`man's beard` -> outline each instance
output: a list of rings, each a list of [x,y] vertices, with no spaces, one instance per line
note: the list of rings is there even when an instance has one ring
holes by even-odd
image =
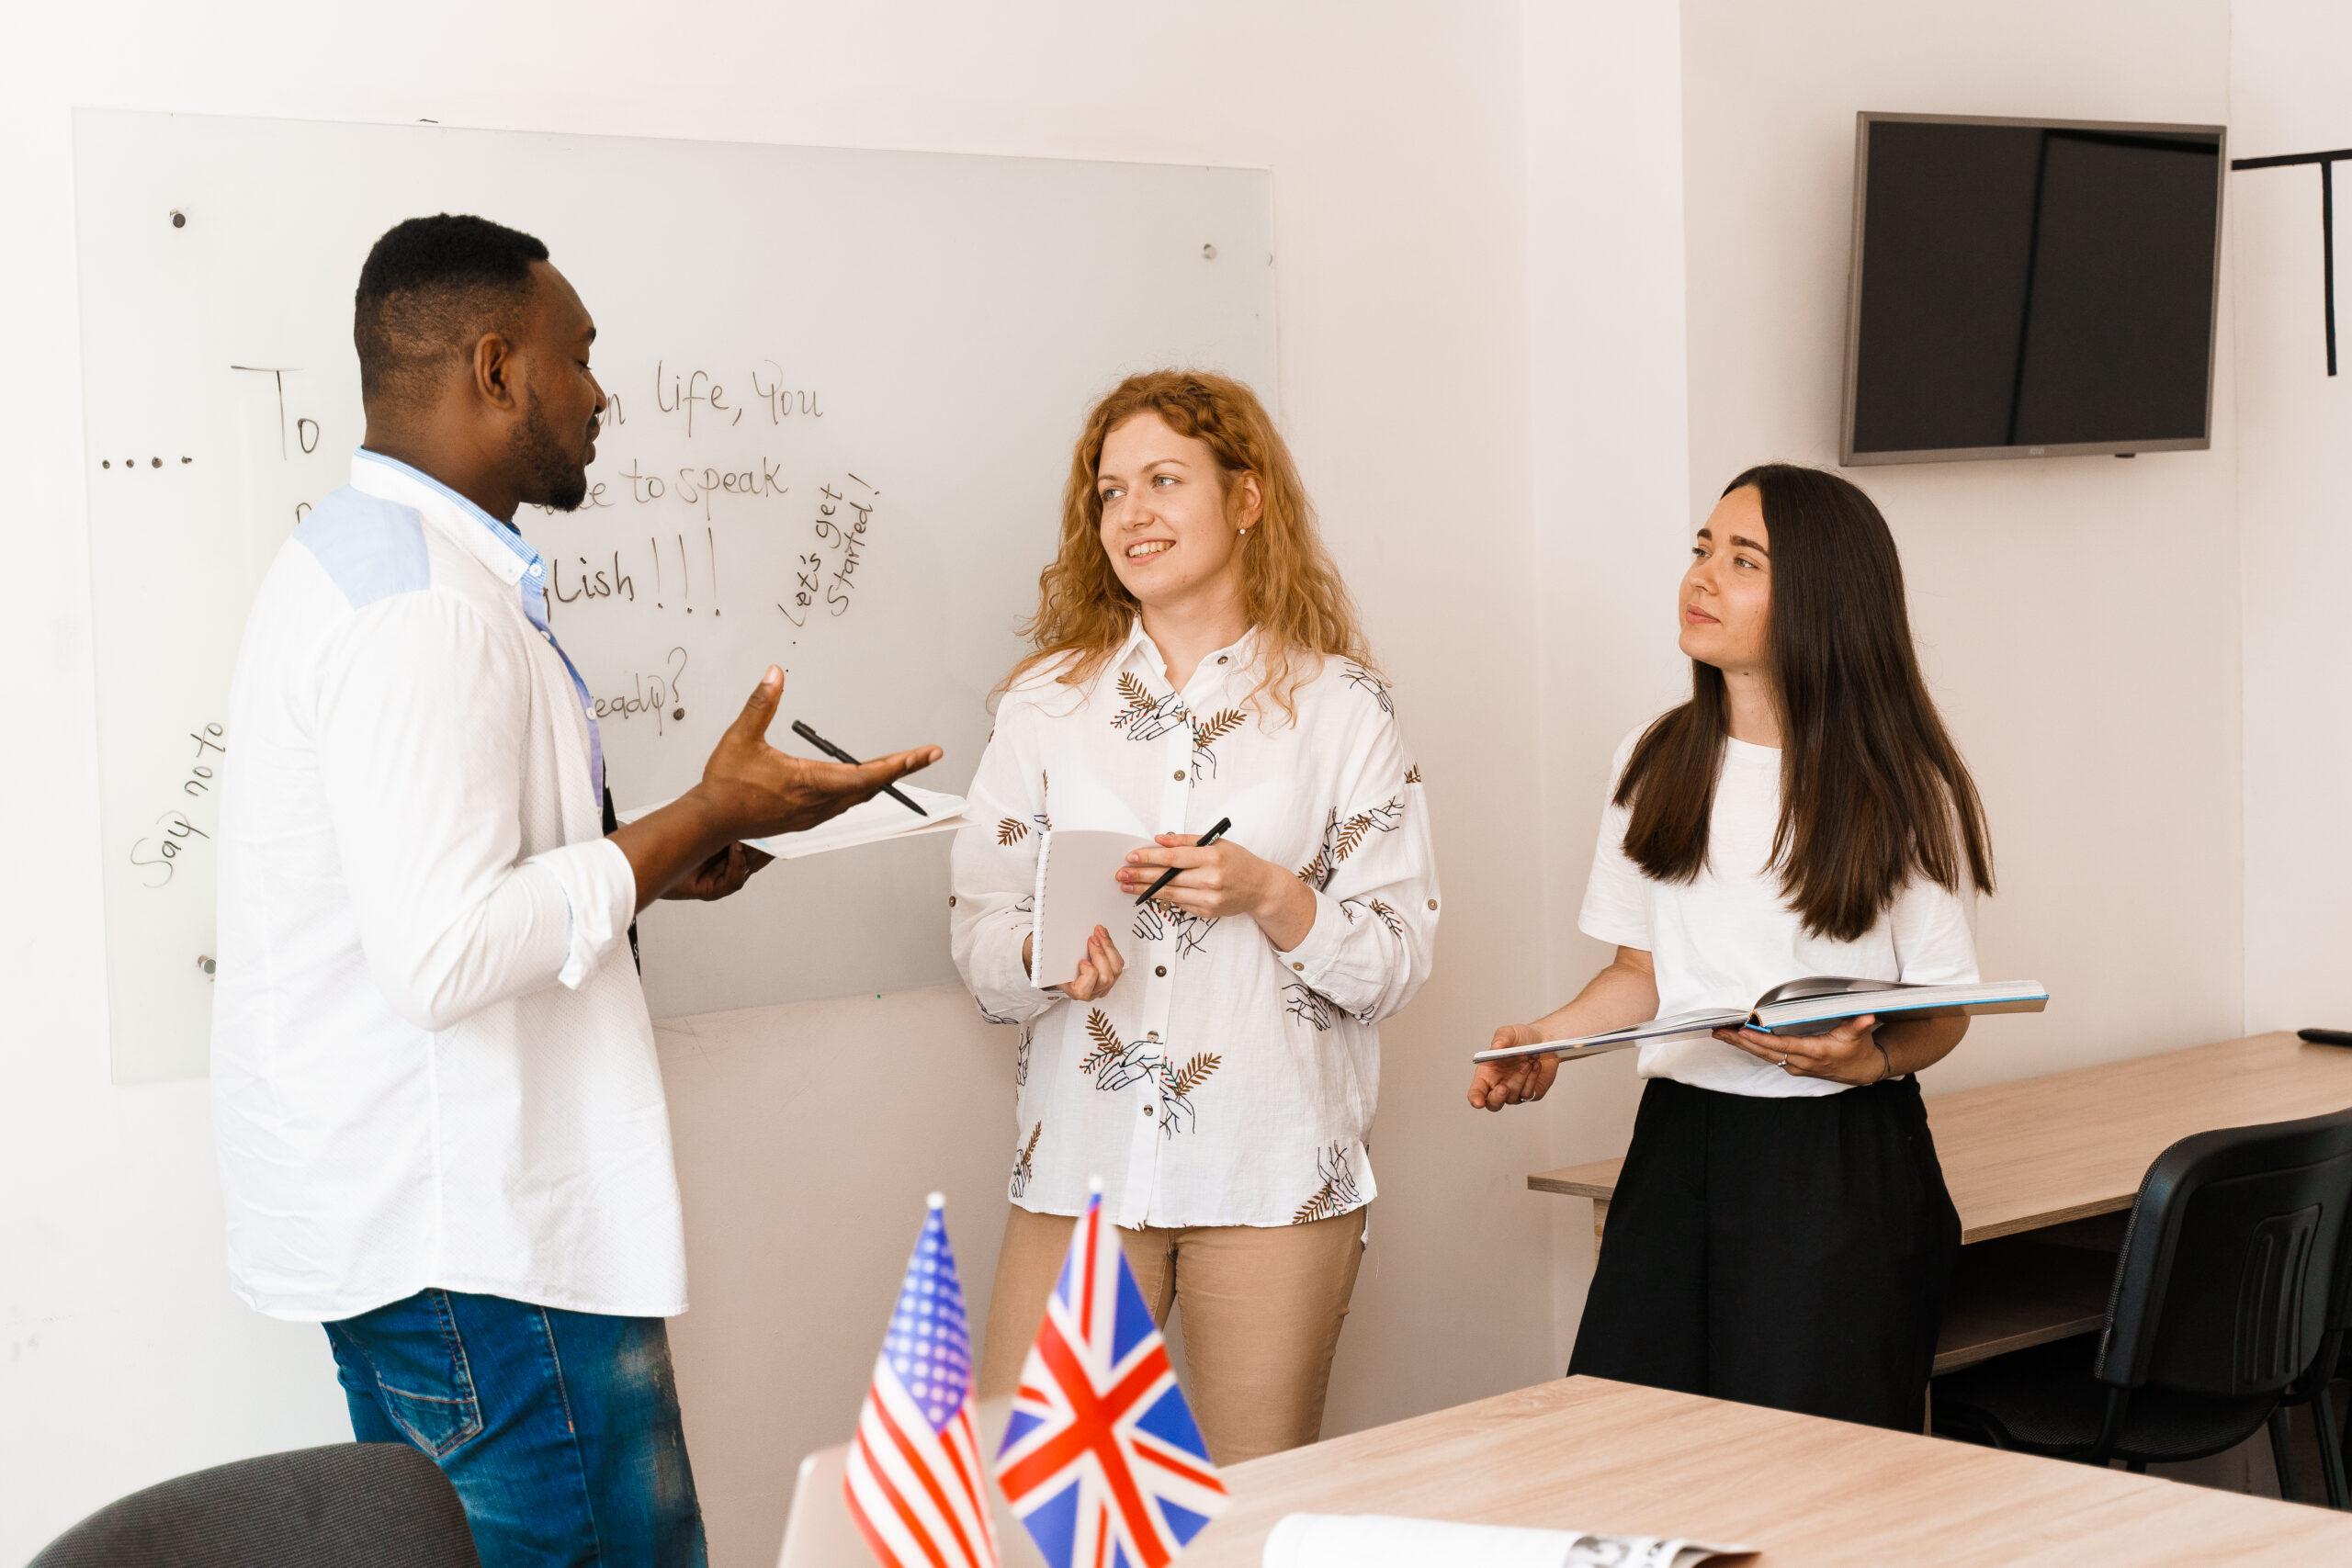
[[[528,482],[521,499],[563,513],[574,512],[582,502],[588,491],[585,467],[577,450],[567,451],[546,418],[541,401],[535,390],[526,393],[527,410],[525,421],[512,437],[512,448]]]

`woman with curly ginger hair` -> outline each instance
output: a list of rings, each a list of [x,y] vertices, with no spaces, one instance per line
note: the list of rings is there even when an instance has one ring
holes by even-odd
[[[1094,409],[1079,439],[1067,485],[1057,558],[1042,572],[1029,653],[1011,673],[956,847],[952,921],[956,962],[986,1017],[1021,1027],[1008,1224],[993,1293],[978,1386],[983,1397],[1011,1393],[1094,1176],[1145,1296],[1160,1321],[1180,1303],[1193,1407],[1213,1457],[1227,1464],[1317,1439],[1333,1354],[1361,1257],[1373,1175],[1363,1140],[1376,1103],[1379,1021],[1408,1001],[1427,975],[1440,905],[1419,780],[1286,446],[1249,388],[1208,372],[1161,371],[1128,378]],[[1121,830],[1141,844],[1115,874],[1120,892],[1139,896],[1169,867],[1178,875],[1122,930],[1095,927],[1083,953],[1034,953],[1034,899],[1041,843],[1054,829]],[[1204,848],[1204,829],[1229,817],[1229,832]]]

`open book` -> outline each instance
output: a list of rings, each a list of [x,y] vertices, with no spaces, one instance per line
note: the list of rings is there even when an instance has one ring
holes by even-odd
[[[1692,1541],[1686,1539],[1607,1535],[1584,1531],[1513,1528],[1401,1517],[1294,1513],[1280,1518],[1263,1545],[1262,1568],[1690,1568],[1713,1557],[1753,1555],[1754,1548]]]
[[[1751,1010],[1709,1010],[1672,1015],[1598,1034],[1476,1053],[1472,1060],[1480,1063],[1535,1055],[1572,1058],[1625,1049],[1659,1037],[1743,1028],[1786,1036],[1821,1035],[1857,1017],[1874,1015],[1886,1023],[1922,1018],[2044,1010],[2049,994],[2039,982],[2022,981],[1929,985],[1838,976],[1814,976],[1785,982],[1765,992]]]

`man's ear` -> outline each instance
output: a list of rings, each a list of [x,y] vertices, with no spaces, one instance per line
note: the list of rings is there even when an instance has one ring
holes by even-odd
[[[517,391],[512,382],[514,345],[498,333],[487,333],[475,342],[472,357],[472,373],[475,393],[492,406],[511,412],[519,407]]]

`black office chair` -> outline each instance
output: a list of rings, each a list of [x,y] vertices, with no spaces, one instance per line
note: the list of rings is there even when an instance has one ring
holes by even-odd
[[[1933,1380],[1932,1405],[1937,1434],[2098,1465],[2120,1458],[2133,1471],[2225,1451],[2268,1424],[2284,1496],[2296,1492],[2282,1401],[2324,1356],[2334,1364],[2336,1315],[2352,1252],[2344,1243],[2352,1202],[2352,1110],[2302,1121],[2200,1133],[2171,1145],[2148,1168],[2131,1213],[2103,1331],[2002,1356]]]
[[[430,1459],[408,1445],[348,1443],[258,1457],[181,1476],[123,1497],[83,1520],[36,1556],[29,1568],[481,1568],[460,1502],[452,1484]]]
[[[2344,1454],[2352,1442],[2352,1412],[2347,1412],[2341,1433],[2336,1426],[2330,1384],[2352,1374],[2352,1261],[2345,1261],[2339,1269],[2338,1297],[2321,1351],[2312,1368],[2290,1387],[2280,1402],[2282,1416],[2300,1407],[2312,1412],[2327,1506],[2339,1510],[2352,1508],[2352,1485],[2348,1485]],[[2345,1259],[2352,1259],[2352,1219],[2348,1221],[2343,1247]]]

